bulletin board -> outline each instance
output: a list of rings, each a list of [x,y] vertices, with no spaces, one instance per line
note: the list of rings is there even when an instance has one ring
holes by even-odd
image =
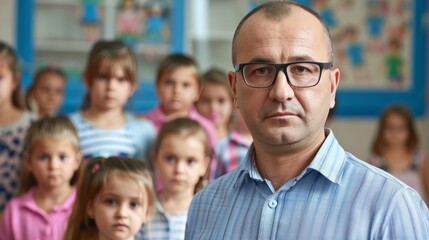
[[[392,104],[403,104],[409,107],[416,117],[424,117],[426,108],[427,70],[428,63],[427,38],[428,20],[424,21],[424,14],[428,8],[427,0],[365,0],[361,1],[345,0],[299,0],[295,1],[314,9],[318,13],[329,27],[332,37],[334,48],[334,65],[341,70],[340,84],[337,95],[337,105],[333,114],[338,117],[378,117],[385,107]],[[249,1],[254,6],[266,1]]]

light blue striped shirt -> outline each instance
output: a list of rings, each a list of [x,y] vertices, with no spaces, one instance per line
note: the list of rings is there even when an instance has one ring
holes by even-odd
[[[184,238],[187,218],[187,211],[179,213],[175,215],[171,215],[167,213],[159,202],[156,202],[154,212],[152,213],[148,223],[144,224],[135,238],[137,240],[183,240]]]
[[[156,134],[155,126],[149,120],[141,120],[132,114],[130,113],[125,113],[126,122],[122,127],[114,129],[101,129],[86,121],[80,112],[77,112],[70,115],[71,120],[75,126],[78,132],[80,144],[84,159],[90,159],[94,157],[103,157],[118,156],[135,158],[149,162],[150,162],[150,153]]]
[[[429,210],[417,192],[387,173],[358,159],[343,149],[336,140],[333,133],[327,130],[328,136],[310,165],[296,178],[289,181],[275,192],[269,180],[263,180],[251,161],[254,150],[253,144],[246,157],[246,161],[235,170],[214,181],[194,196],[189,212],[185,239],[244,239],[248,240],[255,239],[267,240],[274,239],[429,239]]]

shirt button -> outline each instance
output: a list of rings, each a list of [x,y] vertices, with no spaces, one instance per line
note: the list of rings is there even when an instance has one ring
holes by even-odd
[[[268,205],[269,205],[270,208],[275,208],[277,205],[277,201],[275,200],[271,200]]]

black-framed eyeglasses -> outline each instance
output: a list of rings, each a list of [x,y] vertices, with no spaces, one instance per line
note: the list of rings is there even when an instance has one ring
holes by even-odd
[[[319,83],[321,75],[323,69],[328,69],[333,66],[332,62],[325,62],[327,63],[319,62],[304,61],[300,62],[295,62],[278,64],[263,62],[257,62],[245,63],[234,65],[235,72],[241,71],[245,84],[250,87],[255,88],[266,88],[273,85],[280,69],[285,69],[285,74],[288,82],[292,87],[299,88],[306,88],[315,86]]]

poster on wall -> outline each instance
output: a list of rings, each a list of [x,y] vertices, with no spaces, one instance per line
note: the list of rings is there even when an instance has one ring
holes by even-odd
[[[426,32],[421,28],[422,22],[422,15],[427,7],[427,3],[422,0],[365,0],[361,1],[343,0],[295,0],[298,2],[316,11],[328,26],[331,33],[334,49],[334,65],[341,70],[341,79],[337,97],[339,102],[336,113],[341,116],[377,116],[388,105],[395,103],[408,105],[416,116],[422,116],[425,111],[425,98],[424,94],[426,74],[427,54]],[[249,8],[251,9],[267,1],[261,0],[249,0]]]

